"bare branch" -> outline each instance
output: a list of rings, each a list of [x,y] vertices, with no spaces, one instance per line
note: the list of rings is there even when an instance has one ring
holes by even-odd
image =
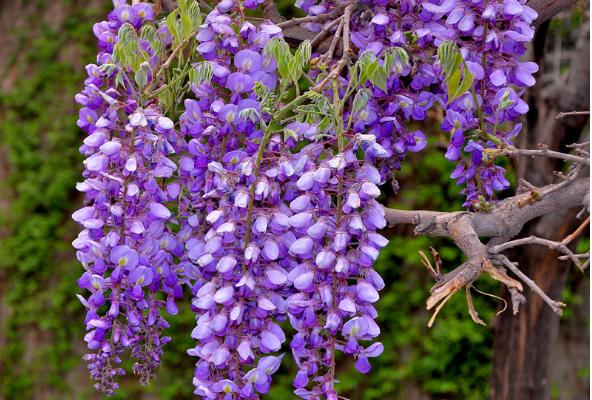
[[[548,248],[559,251],[564,254],[582,271],[582,265],[577,256],[562,242],[558,242],[533,236],[528,237],[506,242],[506,243],[492,247],[488,250],[492,254],[497,254],[510,248],[519,246],[536,244],[548,247]]]
[[[320,32],[311,40],[311,45],[313,48],[315,47],[329,34],[330,30],[334,28],[337,24],[341,24],[343,20],[343,16],[340,16],[340,17],[336,19],[330,23],[324,26]]]
[[[520,283],[507,275],[503,267],[496,266],[492,261],[496,261],[498,257],[506,257],[496,253],[519,244],[526,244],[530,239],[522,239],[512,242],[506,242],[518,234],[526,222],[538,217],[558,210],[588,205],[589,179],[571,177],[561,183],[545,186],[532,192],[520,194],[502,201],[495,205],[490,212],[484,213],[459,211],[459,212],[410,211],[385,208],[385,215],[389,225],[404,224],[415,225],[414,234],[450,237],[467,258],[464,263],[441,277],[432,288],[426,304],[428,310],[439,304],[432,318],[431,324],[443,305],[455,292],[471,284],[485,273],[507,286],[511,294],[514,314],[518,311],[518,306],[525,301]],[[516,273],[513,264],[511,270],[532,288],[534,283],[521,273]],[[552,242],[555,247],[569,254],[566,244]],[[487,246],[481,242],[480,237],[492,237]],[[434,275],[434,268],[423,263]],[[551,302],[555,310],[561,303]],[[573,258],[577,261],[576,265],[582,266],[575,254]],[[472,315],[471,303],[468,310]]]
[[[582,233],[584,229],[588,226],[590,221],[590,217],[587,217],[585,221],[572,233],[564,238],[561,243],[565,245],[569,244],[570,243]]]
[[[454,212],[442,212],[419,210],[411,211],[385,208],[386,221],[392,226],[398,224],[411,224],[416,226],[415,233],[423,235],[451,237],[450,228],[461,215],[466,216],[471,222],[471,226],[479,237],[500,237],[511,238],[517,235],[525,223],[533,219],[560,209],[567,209],[582,206],[588,206],[587,201],[590,183],[588,178],[579,178],[574,180],[545,186],[540,189],[540,193],[549,193],[540,200],[538,195],[533,196],[530,192],[517,195],[501,201],[493,206],[491,212],[485,213],[460,211]],[[561,185],[561,190],[552,190]]]
[[[438,281],[442,278],[441,277],[438,271],[434,268],[429,260],[423,251],[420,250],[418,253],[422,259],[421,260],[422,263],[434,278],[437,282]]]
[[[344,24],[344,20],[342,17],[337,20],[335,20],[335,22],[339,21],[339,24],[337,29],[334,34],[329,50],[322,55],[321,58],[323,62],[329,62],[332,60],[335,50],[340,38],[343,31]]]
[[[557,114],[556,119],[561,119],[567,116],[577,116],[590,115],[590,111],[572,111],[570,112],[561,112]]]
[[[569,162],[587,165],[590,165],[590,159],[588,158],[560,152],[549,150],[543,145],[538,145],[542,148],[538,150],[525,149],[521,149],[510,147],[491,149],[486,149],[485,153],[492,156],[499,156],[497,155],[513,157],[521,156],[540,157],[547,157],[561,159]]]
[[[538,25],[556,15],[560,12],[569,9],[577,3],[577,0],[530,0],[527,4],[538,12],[538,19],[534,22]]]
[[[476,324],[480,324],[481,325],[486,326],[486,324],[483,320],[479,318],[479,315],[474,306],[472,299],[471,292],[472,284],[470,284],[466,286],[466,296],[469,313],[472,319]]]
[[[287,28],[293,26],[304,24],[304,23],[321,22],[336,18],[340,16],[344,7],[343,5],[339,5],[327,13],[316,15],[311,15],[299,18],[294,18],[290,20],[278,23],[277,25],[281,28]]]
[[[350,44],[350,23],[352,12],[357,8],[358,4],[357,0],[356,0],[349,3],[344,9],[343,22],[343,55],[339,61],[325,78],[311,89],[313,91],[320,92],[329,81],[337,78],[345,66],[349,63],[352,52]]]
[[[175,47],[166,61],[162,64],[154,75],[154,77],[151,82],[144,91],[145,95],[150,95],[152,89],[159,79],[168,69],[173,61],[177,56],[194,38],[198,34],[199,27],[192,32],[182,41]]]
[[[446,296],[438,306],[434,312],[430,320],[429,321],[427,326],[431,328],[433,325],[437,316],[443,307],[452,296],[455,292],[451,292],[450,294]]]
[[[513,263],[505,256],[501,255],[497,255],[497,259],[501,261],[501,262],[524,282],[548,304],[553,310],[557,315],[562,315],[562,309],[565,305],[563,302],[555,301],[548,297],[544,291],[531,279],[527,276]]]
[[[590,257],[590,253],[588,252],[584,253],[578,254],[574,254],[576,258],[586,259]],[[562,260],[568,260],[570,257],[566,255],[558,257],[558,259]]]

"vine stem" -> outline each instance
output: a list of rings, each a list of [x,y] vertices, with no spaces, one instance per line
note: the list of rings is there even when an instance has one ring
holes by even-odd
[[[271,135],[272,130],[267,127],[265,127],[263,136],[259,145],[257,156],[253,170],[253,174],[254,180],[251,185],[249,189],[249,202],[247,212],[246,228],[244,249],[246,249],[250,242],[250,238],[252,222],[252,214],[254,206],[255,196],[255,191],[259,169],[263,156],[264,151],[267,144]],[[243,272],[245,272],[245,266],[243,263]]]
[[[339,96],[339,89],[337,79],[333,79],[333,99],[335,118],[336,133],[338,145],[338,151],[340,155],[343,152],[345,145],[343,134],[343,123],[342,112],[345,99],[341,103]],[[336,197],[337,212],[336,219],[336,229],[339,229],[342,215],[342,198],[341,193],[343,189],[343,183],[342,179],[339,179]],[[331,333],[330,340],[330,368],[331,384],[333,385],[335,378],[335,338]],[[333,307],[337,309],[337,274],[333,268],[332,275],[332,289]]]
[[[125,216],[126,200],[128,189],[128,180],[127,178],[124,182],[123,195],[122,203],[123,213],[122,220],[120,228],[120,243],[122,243],[124,235],[125,225]],[[134,129],[131,134],[130,139],[130,151],[134,150],[135,134],[136,130]]]
[[[180,42],[177,46],[172,52],[166,61],[160,66],[150,84],[144,91],[145,94],[148,95],[158,80],[164,72],[168,70],[170,66],[173,61],[177,56],[189,43],[193,38],[197,35],[199,28],[197,28],[189,34],[187,38]]]

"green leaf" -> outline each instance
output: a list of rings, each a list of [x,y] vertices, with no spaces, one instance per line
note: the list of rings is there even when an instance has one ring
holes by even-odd
[[[288,138],[292,138],[294,141],[298,141],[298,136],[296,132],[290,129],[284,128],[284,141],[288,139]]]
[[[99,68],[100,71],[108,76],[112,75],[114,71],[116,71],[119,67],[115,64],[109,63],[105,63],[107,64],[102,64]]]
[[[259,81],[257,81],[254,85],[254,89],[253,89],[256,94],[259,101],[262,101],[269,96],[271,92],[270,91],[267,86]]]
[[[117,87],[125,87],[125,84],[123,76],[123,72],[119,71],[116,76],[115,81],[116,88]]]
[[[457,46],[454,42],[449,41],[445,41],[438,47],[437,56],[438,61],[442,66],[445,73],[447,79],[456,71],[460,68],[461,64],[463,64],[463,59],[461,54]]]
[[[295,57],[297,60],[301,68],[304,69],[309,65],[312,51],[312,48],[310,40],[304,40],[297,49],[295,53]]]
[[[204,61],[196,64],[189,72],[189,78],[193,85],[198,86],[204,83],[210,83],[213,75],[213,70],[211,65],[209,61]]]
[[[140,88],[144,88],[147,84],[148,78],[148,73],[149,73],[151,69],[149,63],[145,62],[143,62],[140,66],[135,74],[135,80],[138,85]]]
[[[386,93],[387,89],[387,75],[383,68],[381,68],[376,62],[377,68],[374,68],[369,77],[370,80],[373,85],[379,88]]]
[[[508,90],[507,88],[502,96],[501,96],[498,108],[499,111],[503,110],[507,108],[515,102],[509,98],[510,92],[509,88]]]
[[[129,67],[133,61],[134,54],[130,54],[132,49],[133,44],[136,39],[135,36],[135,29],[128,23],[124,23],[120,28],[118,32],[118,38],[113,50],[113,61],[123,67]]]
[[[291,58],[287,58],[289,59],[288,64],[288,69],[291,77],[295,85],[297,85],[299,80],[302,75],[303,71],[301,65],[299,61],[296,57],[292,56]]]
[[[178,18],[179,14],[179,9],[174,9],[167,17],[165,23],[170,32],[173,37],[173,46],[175,46],[183,40],[180,37]]]
[[[193,28],[191,29],[193,30],[200,26],[202,21],[200,6],[199,8],[199,3],[196,1],[192,1],[187,10],[186,13],[189,17],[191,19]]]
[[[365,88],[357,92],[355,96],[354,97],[352,111],[355,114],[359,112],[366,107],[368,102],[371,95],[371,93],[369,89]]]
[[[460,70],[456,70],[447,80],[448,98],[448,103],[450,103],[454,98],[454,94],[459,86],[460,81],[462,77],[462,73]]]
[[[333,119],[328,116],[325,116],[321,121],[318,126],[318,132],[326,132],[331,126]]]
[[[245,108],[239,112],[239,116],[244,119],[246,120],[250,120],[255,123],[259,120],[259,114],[257,110],[253,108]]]
[[[467,68],[461,53],[456,44],[450,41],[445,41],[438,47],[437,56],[438,62],[442,67],[445,74],[445,81],[447,85],[448,97],[448,104],[468,91],[472,86],[474,81],[474,77],[468,68]]]
[[[162,40],[156,28],[151,25],[147,24],[142,26],[140,33],[140,37],[144,40],[148,41],[152,49],[155,53],[159,53],[162,49]]]
[[[355,67],[359,70],[359,79],[358,83],[365,83],[370,77],[370,76],[375,69],[380,67],[377,62],[375,54],[369,51],[365,51],[360,57],[357,62]]]
[[[409,56],[403,48],[399,47],[395,47],[386,52],[385,56],[384,67],[386,74],[393,73],[400,74],[404,69],[410,67]]]
[[[184,40],[189,37],[191,33],[193,30],[193,22],[187,13],[182,13],[180,16],[179,22],[179,26],[181,41]]]
[[[174,99],[174,95],[172,91],[169,87],[168,87],[161,92],[160,92],[158,96],[159,100],[159,103],[164,110],[168,110],[172,106]]]
[[[264,55],[268,56],[271,55],[275,60],[277,64],[280,75],[283,79],[291,78],[291,71],[293,63],[294,57],[291,53],[288,44],[281,38],[272,38],[266,45],[264,49]]]
[[[468,69],[469,68],[464,68],[464,76],[461,83],[456,89],[452,95],[451,97],[449,94],[449,98],[448,102],[450,103],[453,100],[463,95],[472,87],[474,79],[473,76]]]

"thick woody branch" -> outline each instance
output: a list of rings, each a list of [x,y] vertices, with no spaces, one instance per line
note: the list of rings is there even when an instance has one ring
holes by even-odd
[[[486,213],[461,211],[455,212],[442,212],[418,210],[409,211],[385,208],[386,218],[388,225],[405,224],[415,225],[415,234],[420,235],[452,237],[451,228],[459,217],[463,216],[470,220],[471,226],[479,237],[492,237],[511,238],[517,235],[525,223],[536,218],[560,209],[566,209],[581,206],[588,206],[587,201],[590,184],[588,178],[581,178],[571,181],[545,186],[536,191],[532,191],[514,196],[504,200],[493,206],[491,211]],[[540,193],[549,193],[540,200]],[[561,190],[553,190],[561,184]]]
[[[530,0],[527,4],[532,8],[538,13],[538,17],[535,24],[539,25],[543,22],[548,20],[562,11],[567,10],[576,4],[578,0]]]
[[[418,235],[440,236],[451,238],[467,258],[463,264],[441,277],[431,289],[431,294],[427,301],[427,308],[431,309],[439,303],[430,325],[444,303],[457,291],[472,284],[483,272],[506,285],[512,294],[513,309],[515,313],[519,304],[525,298],[521,295],[522,285],[518,281],[508,276],[503,267],[507,267],[538,294],[543,293],[532,280],[525,276],[512,264],[512,269],[505,262],[505,257],[498,253],[506,249],[529,241],[544,244],[539,241],[533,241],[529,238],[508,242],[520,232],[524,224],[538,217],[555,211],[577,207],[589,208],[589,180],[585,178],[578,178],[547,186],[503,200],[493,207],[491,211],[486,213],[472,212],[439,212],[418,210],[412,211],[385,208],[385,215],[389,225],[406,224],[415,225],[414,233]],[[581,267],[578,258],[566,247],[572,239],[572,235],[581,233],[583,227],[554,247],[568,255]],[[546,295],[542,299],[554,308],[555,313],[559,311],[562,304],[549,299]],[[487,245],[480,241],[482,237],[492,238]]]

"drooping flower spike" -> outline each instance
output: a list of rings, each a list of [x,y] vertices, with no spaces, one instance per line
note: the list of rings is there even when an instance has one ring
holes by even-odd
[[[393,177],[408,153],[426,148],[427,135],[415,127],[436,105],[443,108],[442,130],[451,134],[445,158],[458,163],[451,177],[465,186],[466,207],[480,208],[508,185],[503,169],[488,158],[487,148],[511,144],[521,125],[512,123],[529,108],[520,97],[524,88],[534,85],[535,64],[519,61],[533,35],[531,24],[537,13],[518,0],[493,3],[455,0],[412,2],[363,1],[355,4],[350,23],[353,62],[334,79],[312,65],[311,43],[305,42],[292,55],[279,27],[267,20],[255,25],[244,17],[244,8],[257,8],[262,1],[222,0],[202,21],[196,1],[179,1],[179,8],[162,19],[147,2],[132,5],[116,0],[108,20],[94,25],[99,51],[96,64],[87,66],[88,78],[76,100],[81,106],[78,124],[87,134],[79,151],[85,156],[83,180],[77,188],[85,194],[85,206],[72,216],[84,229],[73,243],[85,271],[78,284],[90,294],[78,297],[87,310],[85,340],[90,351],[85,357],[98,389],[110,395],[117,387],[116,376],[126,372],[118,365],[127,350],[136,361],[132,370],[146,384],[158,366],[167,341],[165,314],[175,314],[185,287],[197,322],[191,334],[196,343],[187,353],[196,358],[193,383],[196,396],[209,399],[256,399],[267,392],[286,352],[290,352],[299,369],[293,381],[296,394],[305,399],[337,399],[335,361],[337,352],[348,355],[362,374],[371,372],[370,359],[382,354],[375,306],[385,282],[373,268],[381,248],[389,241],[378,233],[387,223],[379,201],[380,186]],[[308,0],[295,4],[313,16],[346,4]],[[312,22],[306,27],[317,32],[324,26]],[[331,60],[328,69],[342,61]]]

